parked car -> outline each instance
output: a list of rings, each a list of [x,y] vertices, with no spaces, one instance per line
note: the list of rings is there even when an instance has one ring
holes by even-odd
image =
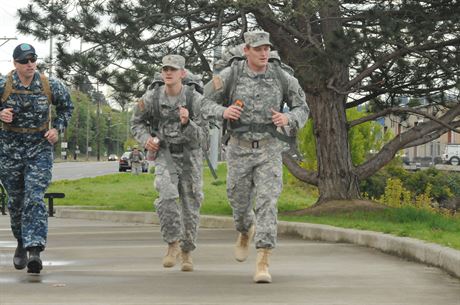
[[[442,154],[442,161],[449,164],[454,165],[459,165],[460,163],[460,144],[447,144],[445,148],[444,154]]]
[[[126,151],[128,152],[123,153],[119,160],[119,172],[124,172],[128,170],[131,170],[131,165],[129,161],[129,154],[132,152],[130,151]],[[149,165],[148,161],[145,160],[145,156],[144,159],[142,162],[142,172],[148,172]]]
[[[108,157],[108,161],[117,161],[118,159],[117,155],[115,154],[110,154]]]

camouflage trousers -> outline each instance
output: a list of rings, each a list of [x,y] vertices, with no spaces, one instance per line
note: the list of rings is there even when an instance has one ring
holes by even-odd
[[[277,201],[282,189],[282,167],[281,146],[279,142],[274,140],[274,144],[264,146],[260,148],[250,148],[238,146],[237,144],[229,144],[226,151],[227,165],[227,193],[228,199],[233,210],[233,217],[236,230],[243,233],[247,232],[254,222],[256,230],[255,239],[256,248],[273,248],[276,246],[277,234]]]
[[[142,172],[142,166],[140,162],[131,162],[131,171],[133,175],[140,175],[138,174]]]
[[[201,149],[198,149],[178,154],[172,154],[173,164],[169,163],[163,151],[159,152],[155,161],[155,176],[154,185],[159,194],[154,204],[160,221],[160,229],[164,241],[168,243],[176,241],[180,241],[181,249],[188,252],[196,248],[197,231],[199,226],[200,212],[200,207],[203,199],[202,184],[202,156]]]
[[[44,249],[46,245],[48,228],[48,212],[43,198],[51,180],[53,160],[51,146],[48,142],[39,144],[35,147],[33,153],[27,154],[8,154],[16,147],[6,144],[1,140],[0,147],[5,149],[0,152],[0,178],[8,194],[8,207],[10,215],[11,227],[14,237],[18,240],[22,240],[25,248],[30,247],[37,246]],[[17,152],[21,152],[22,148],[18,148]],[[41,145],[42,150],[39,149]]]

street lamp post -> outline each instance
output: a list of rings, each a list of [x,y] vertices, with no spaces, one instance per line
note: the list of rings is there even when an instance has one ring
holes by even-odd
[[[111,153],[111,146],[112,142],[111,135],[111,126],[112,128],[111,121],[111,116],[110,113],[107,119],[108,121],[108,130],[107,135],[108,139],[107,150],[107,155],[109,156]]]
[[[112,131],[111,131],[113,127],[117,127],[117,131],[115,134],[115,141],[117,146],[116,150],[117,156],[119,153],[119,137],[118,126],[123,124],[121,123],[111,124],[111,118],[109,115],[108,120],[109,124],[108,125],[108,132],[107,136],[108,142],[108,150],[107,154],[110,155],[112,151]]]
[[[88,103],[87,110],[87,114],[86,131],[86,161],[90,160],[89,159],[89,133],[90,115],[90,103]]]
[[[97,151],[97,161],[100,161],[100,106],[99,87],[99,83],[97,80],[96,84],[96,88],[97,96],[96,100],[97,108],[97,113],[96,118],[97,116],[96,123],[96,127],[97,139],[96,137],[97,145],[96,149]]]

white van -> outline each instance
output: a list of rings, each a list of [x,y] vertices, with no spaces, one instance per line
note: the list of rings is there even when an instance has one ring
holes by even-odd
[[[448,163],[452,165],[459,165],[460,163],[460,144],[446,144],[444,154],[441,156],[444,163]]]

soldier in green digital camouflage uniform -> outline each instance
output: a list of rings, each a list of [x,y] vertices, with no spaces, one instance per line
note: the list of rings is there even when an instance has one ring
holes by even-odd
[[[288,127],[292,130],[297,130],[305,124],[309,111],[303,91],[294,77],[276,67],[274,63],[269,62],[270,48],[269,33],[259,31],[257,32],[245,32],[244,37],[245,42],[244,51],[246,59],[226,68],[205,86],[205,104],[202,111],[207,115],[229,120],[230,137],[226,152],[228,168],[227,181],[227,195],[233,210],[233,216],[236,228],[239,233],[235,249],[236,260],[245,261],[248,255],[248,246],[255,233],[255,245],[257,249],[257,261],[254,281],[258,283],[268,283],[272,280],[268,270],[268,261],[271,250],[276,246],[277,226],[277,201],[282,189],[282,159],[283,143],[277,138],[276,129],[280,127]],[[285,113],[279,112],[285,101],[291,111]],[[237,68],[238,77],[231,76]],[[287,84],[283,86],[283,78]],[[228,90],[229,86],[235,89]]]
[[[144,159],[144,157],[142,153],[140,152],[138,147],[136,146],[134,146],[132,151],[130,153],[128,159],[130,163],[131,167],[131,171],[133,175],[140,175],[138,174],[142,172],[142,163]]]
[[[196,243],[200,206],[203,199],[202,186],[202,151],[201,146],[203,134],[201,114],[202,95],[189,86],[182,84],[182,79],[186,76],[185,59],[178,55],[168,55],[163,58],[161,74],[165,85],[149,89],[136,106],[131,122],[133,136],[152,154],[156,154],[155,164],[155,178],[154,185],[159,194],[158,198],[155,203],[160,222],[160,227],[163,239],[168,245],[168,250],[163,259],[163,267],[173,267],[176,263],[176,259],[180,254],[182,261],[181,271],[193,271],[191,252],[196,248]],[[187,109],[187,94],[193,100],[192,109]]]

